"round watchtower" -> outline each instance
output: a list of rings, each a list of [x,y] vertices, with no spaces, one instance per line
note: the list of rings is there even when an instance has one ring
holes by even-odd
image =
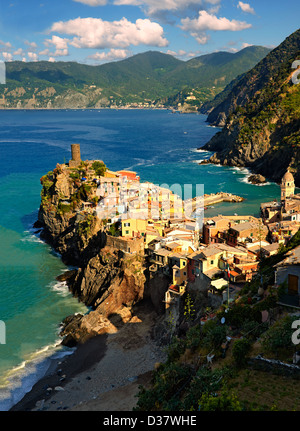
[[[81,160],[80,148],[80,144],[71,144],[71,148],[72,158],[73,161],[80,162]]]

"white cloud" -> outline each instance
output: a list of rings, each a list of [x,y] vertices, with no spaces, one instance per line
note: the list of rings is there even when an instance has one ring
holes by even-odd
[[[88,58],[96,60],[101,62],[106,61],[111,61],[124,59],[130,56],[131,54],[132,53],[128,50],[124,49],[116,49],[112,48],[110,51],[106,52],[102,52],[100,53],[98,52],[92,55],[88,56]]]
[[[191,58],[196,57],[196,56],[201,54],[201,52],[200,51],[192,52],[188,52],[184,50],[178,50],[177,52],[172,50],[168,50],[166,53],[175,57],[181,58],[183,59],[187,58]]]
[[[34,51],[37,47],[37,44],[34,42],[30,42],[27,40],[23,42],[32,50],[30,51]]]
[[[126,48],[131,45],[136,46],[142,44],[154,46],[164,46],[168,45],[168,41],[163,36],[163,28],[157,23],[153,22],[148,19],[137,19],[135,23],[131,22],[124,18],[119,21],[108,22],[98,18],[79,18],[73,20],[56,22],[52,26],[51,31],[74,36],[73,39],[69,40],[69,44],[77,48],[93,48],[97,49],[112,48]]]
[[[245,42],[243,43],[242,44],[241,50],[242,49],[243,49],[247,47],[253,46],[254,45],[246,42]]]
[[[107,0],[73,0],[73,1],[84,4],[95,7],[96,6],[103,6],[107,4]]]
[[[22,58],[25,54],[22,48],[18,48],[13,54],[18,56],[22,56]]]
[[[34,61],[34,62],[38,61],[38,55],[34,52],[28,52],[27,54],[30,60]]]
[[[183,30],[188,31],[192,31],[196,32],[209,30],[218,31],[238,31],[246,29],[252,27],[252,25],[245,22],[234,20],[230,20],[224,17],[219,18],[214,15],[210,15],[207,11],[200,11],[198,18],[194,19],[186,18],[181,20],[182,25],[180,26]]]
[[[221,0],[114,0],[114,5],[125,5],[138,6],[148,15],[166,19],[166,15],[169,13],[179,16],[188,16],[191,12],[193,16],[195,12],[200,10],[198,9],[209,9],[212,7],[215,12],[219,10]]]
[[[1,39],[0,42],[0,51],[3,50],[5,50],[6,51],[11,49],[12,47],[11,43],[9,42],[3,42]]]
[[[5,61],[10,62],[13,60],[13,57],[11,53],[7,52],[2,52],[2,55]]]
[[[54,53],[50,53],[49,49],[43,50],[41,55],[49,55],[53,57],[62,56],[67,56],[69,55],[68,46],[69,39],[60,37],[55,35],[53,35],[51,39],[46,39],[44,42],[45,46],[50,47],[48,46],[52,45],[56,48]]]
[[[190,32],[191,36],[194,37],[199,44],[204,45],[207,43],[210,38],[210,36],[205,33]]]
[[[51,57],[47,60],[50,62],[55,62],[56,61],[54,57]]]
[[[240,0],[237,6],[239,8],[244,12],[248,13],[255,14],[255,13],[254,9],[249,5],[251,4],[245,3],[244,3],[241,1]]]
[[[39,55],[42,56],[48,56],[50,54],[50,50],[47,48],[39,52]]]
[[[186,54],[188,53],[184,50],[178,50],[178,52],[171,50],[167,50],[166,54],[168,54],[173,56],[177,56],[179,57],[188,55]]]
[[[245,22],[244,21],[230,20],[224,17],[219,18],[216,16],[207,12],[208,11],[200,10],[198,18],[192,19],[188,18],[181,19],[181,24],[179,27],[183,30],[189,32],[191,36],[195,38],[198,43],[202,45],[206,44],[210,37],[207,33],[208,30],[215,31],[240,31],[252,27],[252,25]]]

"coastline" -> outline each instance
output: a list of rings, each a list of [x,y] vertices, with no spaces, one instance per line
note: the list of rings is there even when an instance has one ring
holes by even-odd
[[[101,411],[132,410],[137,401],[136,396],[140,384],[147,385],[150,381],[156,363],[164,361],[165,355],[162,347],[158,346],[151,336],[152,329],[160,318],[148,301],[143,301],[134,307],[135,311],[131,321],[117,328],[117,333],[96,336],[77,346],[74,353],[61,359],[53,361],[46,375],[36,383],[33,387],[10,411],[54,411],[59,410],[80,411],[89,411],[94,410]]]

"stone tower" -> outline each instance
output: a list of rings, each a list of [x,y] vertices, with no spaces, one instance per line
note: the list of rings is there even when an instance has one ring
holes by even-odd
[[[69,167],[77,167],[79,166],[81,162],[80,145],[81,144],[71,144],[71,150],[72,158],[69,162]]]
[[[292,174],[288,169],[284,176],[283,176],[281,184],[281,200],[283,201],[288,197],[295,194],[295,187],[294,178]]]

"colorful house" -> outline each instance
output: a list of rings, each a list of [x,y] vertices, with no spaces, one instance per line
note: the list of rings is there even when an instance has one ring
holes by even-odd
[[[140,179],[136,172],[131,171],[127,170],[116,171],[118,175],[119,173],[120,177],[125,177],[129,180],[134,181],[139,181]]]
[[[145,236],[148,224],[148,222],[146,219],[142,219],[128,218],[130,219],[122,220],[122,236],[125,237],[132,237]]]

